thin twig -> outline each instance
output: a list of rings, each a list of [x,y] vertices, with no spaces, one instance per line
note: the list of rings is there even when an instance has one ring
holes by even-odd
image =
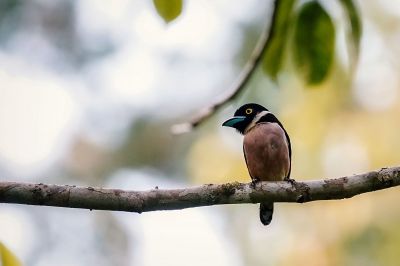
[[[196,116],[190,121],[182,124],[177,124],[172,127],[172,132],[176,134],[185,133],[191,130],[199,125],[219,110],[223,105],[232,100],[239,95],[241,91],[245,88],[248,82],[251,78],[255,71],[255,70],[262,60],[263,55],[269,46],[274,35],[274,30],[276,21],[277,11],[277,7],[279,0],[275,0],[273,13],[270,25],[265,27],[248,61],[237,79],[231,86],[226,93],[217,98],[215,102],[204,108],[200,110]]]
[[[279,182],[261,182],[254,187],[250,184],[245,184],[237,182],[217,185],[211,184],[190,188],[164,190],[156,188],[148,191],[131,191],[116,189],[110,189],[86,187],[80,187],[64,185],[35,184],[11,182],[0,182],[0,203],[10,203],[87,209],[96,210],[124,211],[137,213],[161,210],[175,210],[195,207],[228,204],[235,204],[269,202],[296,202],[300,203],[319,200],[328,200],[349,198],[359,194],[388,188],[400,185],[400,167],[392,167],[362,174],[331,179],[290,183],[285,181]]]

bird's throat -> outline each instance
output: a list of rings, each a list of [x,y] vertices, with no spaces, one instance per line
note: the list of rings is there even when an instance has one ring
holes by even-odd
[[[263,111],[259,113],[258,113],[249,124],[245,129],[244,132],[244,134],[248,133],[251,129],[253,129],[263,116],[264,116],[270,113],[269,111]]]

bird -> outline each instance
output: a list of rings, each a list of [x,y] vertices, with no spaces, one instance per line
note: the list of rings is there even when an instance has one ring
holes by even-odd
[[[249,103],[242,106],[236,110],[233,117],[225,121],[222,126],[235,128],[238,132],[244,136],[243,141],[243,152],[249,174],[252,180],[253,185],[260,181],[286,181],[293,182],[294,180],[290,179],[291,167],[291,158],[292,154],[290,138],[287,132],[277,117],[266,108],[261,105],[254,103]],[[263,225],[267,225],[271,224],[274,208],[273,202],[264,202],[260,204],[260,220]]]

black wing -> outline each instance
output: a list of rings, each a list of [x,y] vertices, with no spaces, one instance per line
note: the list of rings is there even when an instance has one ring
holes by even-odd
[[[284,131],[288,145],[289,155],[289,169],[288,173],[286,177],[286,179],[289,179],[291,174],[291,158],[292,154],[291,145],[290,139],[288,134],[281,123],[278,120],[278,123],[280,126]]]

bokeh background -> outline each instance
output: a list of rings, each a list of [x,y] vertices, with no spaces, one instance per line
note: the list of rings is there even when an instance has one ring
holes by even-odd
[[[152,1],[130,0],[106,1],[84,0],[0,0],[0,180],[99,186],[126,189],[175,188],[204,184],[249,180],[242,153],[241,135],[219,125],[245,102],[257,102],[266,106],[278,116],[291,136],[293,151],[292,177],[300,180],[347,175],[400,164],[400,130],[399,80],[400,60],[400,1],[358,1],[363,27],[358,68],[351,64],[345,48],[345,21],[340,7],[332,1],[320,1],[334,20],[337,31],[335,63],[328,79],[320,85],[310,87],[301,80],[288,56],[277,81],[273,81],[259,69],[243,93],[200,127],[188,134],[171,135],[171,126],[187,120],[226,91],[241,71],[271,14],[272,1],[186,0],[180,17],[167,25],[157,13]],[[273,222],[269,227],[263,227],[258,219],[258,205],[219,206],[173,211],[138,214],[0,204],[0,241],[26,265],[345,265],[397,265],[400,258],[400,228],[399,190],[395,188],[359,196],[349,200],[300,204],[277,204]]]

